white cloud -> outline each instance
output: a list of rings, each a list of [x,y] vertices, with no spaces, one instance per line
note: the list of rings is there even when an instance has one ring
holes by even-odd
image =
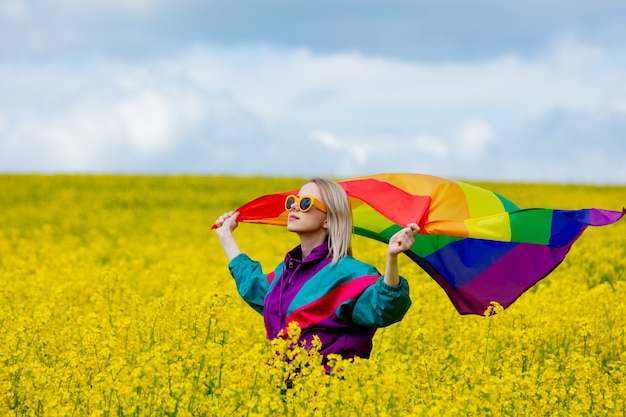
[[[121,101],[117,106],[131,143],[136,150],[143,154],[157,154],[172,148],[175,143],[174,134],[175,134],[174,117],[169,101],[164,97],[153,91],[144,91]]]
[[[129,14],[145,13],[155,9],[159,2],[158,0],[91,0],[87,2],[80,0],[47,0],[58,10],[70,11],[73,13],[80,12],[86,14],[96,15],[105,12],[111,14],[116,13]]]
[[[45,167],[52,170],[120,169],[131,172],[139,163],[146,169],[182,171],[191,166],[201,166],[208,171],[234,173],[244,169],[275,174],[301,174],[295,171],[284,171],[283,155],[293,156],[301,146],[307,158],[333,160],[332,174],[350,176],[380,170],[415,170],[417,159],[423,169],[441,168],[438,174],[466,172],[481,177],[495,145],[506,146],[506,133],[534,122],[557,110],[609,118],[623,108],[626,72],[616,55],[624,57],[624,52],[569,41],[555,43],[551,49],[531,60],[511,55],[484,61],[431,64],[369,57],[356,53],[316,54],[306,49],[282,50],[268,46],[224,48],[197,45],[177,55],[133,63],[104,59],[90,65],[59,63],[30,67],[16,64],[0,63],[0,113],[5,116],[0,128],[0,170]],[[533,130],[533,137],[516,139],[525,141],[550,141],[545,131]],[[595,160],[614,157],[614,152],[598,153]],[[603,137],[594,137],[595,144],[602,147]],[[126,159],[115,158],[121,149],[126,153]],[[243,155],[254,153],[242,164]]]
[[[4,17],[10,20],[17,21],[23,19],[27,14],[26,0],[3,0],[0,4],[0,18]]]
[[[346,140],[339,140],[334,134],[327,132],[314,132],[310,135],[314,140],[320,142],[326,149],[346,155],[341,160],[342,166],[336,171],[342,175],[349,175],[354,170],[362,167],[367,164],[369,157],[372,153],[371,147],[361,142]],[[323,148],[316,157],[323,158],[326,152]]]
[[[423,152],[429,155],[439,157],[445,157],[449,152],[448,146],[441,140],[438,139],[427,134],[421,134],[416,137],[414,142],[415,146],[418,151]]]
[[[592,112],[604,112],[607,98],[615,94],[615,86],[626,78],[621,67],[609,63],[609,52],[596,47],[570,42],[556,44],[548,53],[533,60],[522,60],[512,55],[487,61],[472,63],[427,64],[370,58],[356,54],[315,55],[303,49],[284,53],[266,49],[255,51],[241,50],[241,54],[255,56],[258,60],[255,65],[240,65],[240,59],[232,57],[218,60],[217,69],[206,70],[215,84],[219,79],[246,107],[273,123],[288,118],[299,122],[316,121],[322,126],[326,120],[336,125],[344,114],[367,108],[375,117],[386,117],[398,108],[413,108],[416,120],[428,118],[438,125],[444,121],[460,123],[465,119],[473,117],[473,106],[480,111],[497,112],[497,121],[486,120],[491,124],[517,122],[559,108]],[[306,100],[317,92],[324,92],[318,100]]]
[[[475,159],[484,155],[487,151],[487,147],[494,138],[494,133],[490,127],[484,122],[480,120],[469,120],[461,125],[457,133],[457,141],[456,145],[457,151],[462,156]]]
[[[624,115],[626,115],[626,83],[624,83],[624,85],[621,89],[621,94],[617,93],[610,104],[610,107],[615,111]]]

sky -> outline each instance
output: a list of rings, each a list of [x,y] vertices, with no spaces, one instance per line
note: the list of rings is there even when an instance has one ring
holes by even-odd
[[[319,175],[342,179],[384,172],[414,172],[464,180],[614,184],[626,184],[626,3],[622,0],[528,0],[520,3],[497,0],[336,0],[332,1],[264,0],[227,1],[197,0],[0,0],[0,173],[88,173],[307,176]]]

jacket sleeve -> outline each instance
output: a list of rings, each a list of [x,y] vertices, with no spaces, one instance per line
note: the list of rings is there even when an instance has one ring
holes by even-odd
[[[386,327],[401,320],[405,315],[411,305],[411,301],[409,295],[409,286],[407,280],[401,276],[399,285],[395,286],[390,286],[384,282],[384,277],[380,276],[378,280],[372,285],[365,289],[363,293],[357,298],[352,311],[352,320],[355,324],[367,327]]]
[[[268,279],[268,275],[263,273],[261,265],[259,262],[251,260],[246,254],[240,254],[232,259],[228,266],[231,274],[235,281],[239,294],[254,310],[263,315],[263,311],[264,301],[270,286]]]

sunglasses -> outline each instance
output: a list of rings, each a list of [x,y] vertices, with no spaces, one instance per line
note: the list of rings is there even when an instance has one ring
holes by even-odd
[[[299,197],[294,195],[288,195],[285,201],[285,209],[290,210],[295,203],[297,203],[297,207],[300,212],[306,212],[310,210],[314,206],[318,208],[321,211],[326,213],[327,209],[325,205],[322,201],[318,200],[311,196],[303,196]]]

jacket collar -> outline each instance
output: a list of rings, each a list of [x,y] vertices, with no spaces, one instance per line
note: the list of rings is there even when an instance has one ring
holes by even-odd
[[[329,253],[328,244],[326,240],[325,242],[318,246],[313,249],[306,259],[302,260],[302,250],[300,245],[299,245],[287,253],[285,257],[285,263],[294,262],[302,263],[315,262],[329,257]]]

